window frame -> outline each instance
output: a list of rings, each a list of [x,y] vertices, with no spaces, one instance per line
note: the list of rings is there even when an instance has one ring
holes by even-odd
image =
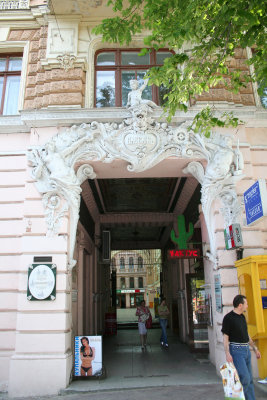
[[[128,52],[139,53],[141,50],[141,48],[110,48],[106,49],[100,49],[95,52],[94,65],[94,107],[99,108],[112,108],[110,107],[97,107],[97,96],[97,71],[115,71],[115,107],[122,107],[122,88],[121,71],[134,71],[143,70],[147,70],[153,67],[161,66],[163,64],[156,64],[156,56],[158,52],[163,52],[175,54],[172,50],[166,48],[158,49],[157,51],[153,49],[149,52],[150,64],[138,65],[122,65],[121,60],[121,54],[124,52]],[[115,53],[115,65],[97,66],[97,58],[100,53]],[[152,101],[159,105],[159,89],[156,85],[152,85]]]
[[[0,116],[5,116],[5,115],[9,116],[18,115],[19,113],[19,105],[20,101],[19,101],[21,89],[22,80],[23,60],[23,52],[11,52],[1,53],[0,51],[0,58],[6,58],[6,64],[5,69],[4,71],[0,71],[0,77],[3,77],[3,87],[2,96],[0,99]],[[20,78],[20,88],[18,94],[18,106],[17,113],[15,114],[3,114],[5,99],[7,83],[7,80],[9,76],[19,76]],[[21,58],[21,67],[20,71],[8,71],[8,67],[10,58],[15,58],[17,57]]]

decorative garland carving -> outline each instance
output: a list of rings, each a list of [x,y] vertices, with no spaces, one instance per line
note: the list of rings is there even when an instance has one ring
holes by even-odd
[[[171,126],[164,122],[156,122],[151,115],[153,111],[148,104],[142,103],[129,107],[129,116],[120,123],[103,123],[94,121],[88,124],[74,125],[50,139],[43,148],[39,147],[31,148],[28,153],[28,158],[38,190],[42,193],[48,230],[47,235],[57,235],[61,220],[69,210],[70,218],[70,232],[69,267],[72,268],[76,262],[73,258],[77,225],[79,216],[81,185],[86,179],[93,179],[96,175],[89,161],[101,161],[105,163],[110,163],[118,158],[128,162],[127,170],[133,172],[140,172],[151,168],[168,157],[199,158],[208,162],[205,172],[202,163],[195,161],[190,163],[184,171],[193,175],[202,185],[202,203],[211,243],[211,258],[216,264],[216,250],[213,242],[212,219],[210,214],[211,204],[215,198],[220,197],[224,206],[222,210],[226,223],[236,220],[239,213],[237,198],[234,188],[235,181],[244,177],[240,174],[242,167],[241,157],[239,153],[239,168],[237,169],[236,153],[223,135],[215,135],[207,139],[188,131],[188,123],[183,123],[179,126]],[[76,172],[76,165],[83,163]]]
[[[244,176],[242,173],[244,166],[243,156],[239,149],[233,150],[232,145],[232,137],[219,134],[213,133],[209,139],[198,137],[206,151],[208,163],[205,171],[201,162],[190,162],[183,172],[192,174],[202,185],[201,192],[201,198],[202,208],[206,223],[210,241],[210,251],[207,255],[210,260],[217,266],[216,244],[214,235],[212,203],[217,199],[221,200],[223,207],[220,209],[224,218],[224,226],[225,228],[237,221],[241,212],[241,207],[238,201],[235,186],[237,181],[241,180]]]

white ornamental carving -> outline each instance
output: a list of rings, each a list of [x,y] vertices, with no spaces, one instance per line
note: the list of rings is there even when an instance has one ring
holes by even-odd
[[[74,66],[75,60],[76,62],[77,57],[73,55],[66,53],[68,54],[65,54],[57,56],[58,61],[60,62],[61,68],[62,68],[66,71],[73,68]]]
[[[192,174],[202,185],[201,192],[201,198],[202,208],[206,223],[210,241],[210,252],[207,254],[210,260],[217,266],[217,261],[216,246],[213,223],[212,209],[212,205],[215,199],[220,199],[222,203],[223,207],[220,209],[224,218],[224,228],[238,221],[241,211],[241,207],[238,201],[235,186],[237,181],[241,180],[244,176],[242,173],[244,166],[243,156],[239,149],[233,150],[232,137],[219,134],[213,133],[209,139],[198,136],[199,141],[205,149],[208,163],[205,171],[201,163],[196,161],[189,163],[183,172]]]
[[[101,161],[105,163],[109,163],[116,159],[125,160],[128,164],[127,169],[132,172],[139,172],[149,169],[169,157],[205,159],[208,163],[205,172],[201,163],[195,161],[190,163],[184,171],[196,177],[202,185],[202,203],[211,242],[213,237],[211,214],[209,214],[211,203],[216,197],[220,197],[224,205],[223,212],[228,224],[230,220],[234,223],[239,213],[238,203],[234,187],[235,180],[243,178],[240,174],[242,167],[241,155],[233,151],[231,145],[225,142],[223,136],[213,135],[211,139],[207,139],[188,131],[188,123],[183,123],[179,126],[171,126],[164,122],[158,122],[151,116],[152,110],[152,105],[138,100],[137,105],[129,104],[129,116],[120,123],[103,123],[94,121],[88,124],[74,125],[55,136],[42,147],[33,147],[28,152],[28,158],[38,190],[42,193],[48,230],[47,235],[57,235],[61,220],[68,211],[70,218],[69,265],[70,269],[77,263],[73,259],[76,232],[79,216],[81,185],[86,179],[94,179],[96,175],[89,161]],[[215,245],[211,244],[211,258],[216,263]],[[239,169],[236,168],[237,163],[236,156],[239,156]],[[81,166],[76,170],[77,164]]]

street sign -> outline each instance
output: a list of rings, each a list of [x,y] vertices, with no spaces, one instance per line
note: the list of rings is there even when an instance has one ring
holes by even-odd
[[[169,250],[168,253],[170,259],[178,259],[176,258],[184,259],[195,258],[199,258],[200,256],[200,250],[198,249],[185,249],[181,250]]]
[[[263,216],[267,216],[267,199],[266,184],[264,179],[260,179],[254,183],[244,194],[244,199],[247,225],[253,224],[259,221]]]

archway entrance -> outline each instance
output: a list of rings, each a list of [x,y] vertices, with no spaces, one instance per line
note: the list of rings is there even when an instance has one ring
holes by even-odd
[[[177,126],[169,126],[164,122],[158,122],[151,117],[152,110],[148,106],[141,104],[129,110],[129,117],[118,123],[93,122],[69,128],[55,136],[41,149],[32,149],[29,155],[37,188],[43,195],[45,214],[49,235],[58,233],[62,221],[67,215],[68,223],[61,234],[68,238],[68,255],[67,273],[72,275],[72,306],[73,334],[83,334],[85,328],[88,334],[104,333],[104,314],[110,303],[110,270],[106,258],[102,257],[104,252],[102,234],[104,229],[112,231],[119,227],[130,226],[149,228],[162,227],[161,237],[157,239],[157,246],[164,254],[162,276],[162,285],[165,293],[176,293],[177,302],[176,309],[179,338],[186,338],[188,332],[185,274],[195,273],[197,266],[195,262],[182,259],[167,260],[168,243],[170,231],[177,226],[176,215],[185,215],[185,221],[183,231],[186,232],[188,222],[192,222],[196,229],[205,225],[203,218],[201,224],[198,205],[201,201],[207,229],[207,240],[210,246],[203,256],[209,258],[209,268],[216,268],[218,263],[216,241],[214,235],[214,226],[213,203],[216,198],[221,199],[225,226],[231,225],[240,213],[240,208],[235,190],[235,182],[242,178],[241,172],[243,167],[238,151],[233,151],[229,138],[216,133],[208,140],[187,130],[188,123],[181,123]],[[151,212],[151,208],[155,203],[153,195],[145,197],[150,201],[150,209],[139,212],[125,211],[104,213],[106,194],[101,196],[100,180],[123,179],[127,181],[135,178],[134,173],[138,173],[138,179],[164,179],[163,184],[169,179],[176,179],[166,213],[159,210]],[[127,240],[127,247],[115,246],[114,250],[148,249],[152,247],[143,244],[132,247]],[[192,221],[193,213],[197,210],[198,215],[196,220]],[[166,196],[166,187],[160,195],[163,200]],[[177,229],[173,236],[179,242]],[[199,237],[193,241],[201,244]],[[67,245],[60,244],[66,252]],[[198,181],[201,185],[201,197]],[[136,204],[143,204],[137,199]]]

